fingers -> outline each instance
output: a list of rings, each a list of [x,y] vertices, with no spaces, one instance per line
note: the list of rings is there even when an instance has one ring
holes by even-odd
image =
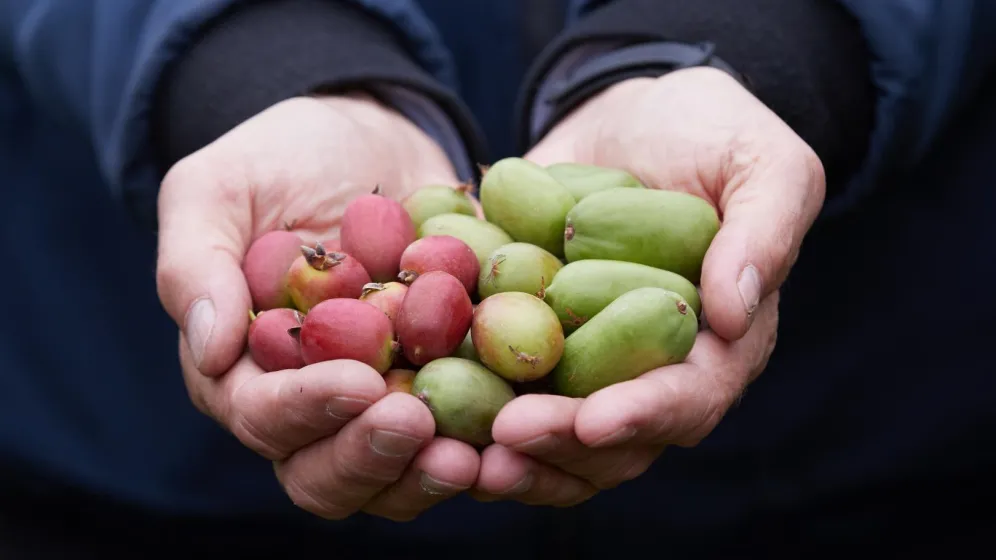
[[[193,402],[200,411],[213,418],[234,434],[244,445],[270,460],[283,459],[299,449],[321,438],[335,434],[349,421],[363,412],[386,393],[386,384],[379,373],[361,362],[344,360],[317,363],[300,369],[263,373],[247,354],[227,374],[217,378],[204,377],[192,367],[189,347],[181,341],[180,352],[186,386]]]
[[[773,348],[777,324],[778,296],[776,292],[758,307],[755,324],[744,338],[731,343],[707,331],[700,332],[692,352],[684,363],[664,367],[647,373],[636,379],[607,387],[589,396],[577,412],[575,431],[581,443],[598,448],[619,445],[659,445],[671,443],[686,446],[695,445],[715,427],[731,405],[739,398],[746,386],[764,365]]]
[[[204,374],[212,377],[228,370],[242,354],[249,321],[248,317],[251,301],[240,265],[250,233],[251,217],[247,190],[185,160],[173,167],[163,181],[159,198],[159,236],[157,270],[157,291],[165,310],[181,328],[191,351],[192,366]]]
[[[481,456],[481,469],[473,496],[482,501],[489,501],[499,499],[512,499],[530,505],[548,505],[560,507],[572,506],[587,500],[597,492],[597,488],[584,480],[566,473],[555,467],[543,464],[531,458],[506,448],[498,444],[493,444],[484,450]]]
[[[790,137],[782,143],[788,146],[771,147],[769,152],[780,158],[767,164],[734,163],[733,180],[736,184],[727,184],[721,202],[723,222],[705,257],[701,279],[704,307],[708,313],[710,329],[727,340],[736,340],[747,332],[760,301],[779,288],[796,259],[804,237],[814,222],[823,204],[825,189],[823,169],[818,158],[797,138]]]
[[[286,460],[275,464],[276,475],[293,503],[305,510],[328,519],[343,519],[356,512],[385,488],[397,482],[418,452],[427,444],[434,434],[435,426],[430,411],[416,397],[403,393],[389,393],[345,426],[336,436],[324,439],[300,450]]]
[[[384,490],[363,507],[364,512],[397,521],[406,521],[414,519],[421,512],[471,487],[476,481],[480,466],[480,457],[474,448],[464,443],[448,438],[435,438],[421,451],[399,481]]]
[[[588,481],[599,489],[612,488],[645,472],[659,452],[652,449],[635,448],[593,449],[582,444],[577,438],[574,431],[575,417],[582,404],[583,400],[550,395],[524,395],[512,401],[502,409],[495,421],[493,431],[496,442],[507,448],[531,457],[541,462],[559,467],[563,471]]]

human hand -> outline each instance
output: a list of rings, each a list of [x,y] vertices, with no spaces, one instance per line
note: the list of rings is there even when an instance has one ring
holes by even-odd
[[[604,388],[583,400],[543,394],[523,396],[506,405],[494,423],[495,444],[484,451],[475,494],[482,500],[509,498],[531,504],[572,505],[642,474],[668,445],[694,446],[711,432],[750,382],[763,370],[776,342],[778,318],[778,291],[798,253],[803,238],[817,216],[825,196],[824,168],[814,152],[779,118],[728,75],[710,68],[685,69],[656,79],[632,79],[612,87],[579,108],[550,132],[526,157],[542,165],[566,161],[626,169],[651,188],[686,191],[713,203],[723,223],[704,259],[700,289],[709,329],[699,333],[687,361],[648,372],[636,379]]]
[[[458,184],[446,155],[431,139],[400,115],[361,95],[291,99],[269,108],[178,163],[166,174],[158,200],[160,225],[157,285],[162,305],[181,328],[180,357],[186,387],[196,407],[231,431],[241,442],[275,464],[276,475],[294,504],[321,517],[340,520],[360,510],[395,520],[411,519],[423,510],[470,486],[478,475],[479,455],[470,445],[433,436],[435,427],[430,411],[412,395],[387,392],[385,381],[376,370],[356,361],[344,360],[312,364],[301,369],[262,373],[245,352],[251,297],[240,264],[253,238],[288,223],[308,242],[335,237],[346,204],[380,184],[382,194],[399,199],[425,183]]]

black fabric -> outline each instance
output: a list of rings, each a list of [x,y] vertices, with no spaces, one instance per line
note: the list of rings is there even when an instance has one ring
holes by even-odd
[[[524,150],[529,148],[530,109],[539,86],[555,63],[569,50],[593,41],[619,41],[626,45],[662,41],[715,44],[717,55],[747,78],[755,95],[787,122],[821,156],[831,186],[857,169],[866,151],[875,110],[875,91],[871,81],[869,55],[859,24],[836,2],[825,0],[697,0],[618,0],[590,11],[556,38],[533,64],[521,91],[518,112],[518,138]]]
[[[154,136],[164,170],[270,105],[295,96],[360,88],[372,83],[400,85],[428,96],[454,121],[472,161],[487,161],[486,146],[468,109],[455,94],[434,80],[406,50],[403,37],[390,23],[350,3],[330,0],[257,0],[226,13],[205,29],[186,53],[174,64],[160,84],[154,106]]]

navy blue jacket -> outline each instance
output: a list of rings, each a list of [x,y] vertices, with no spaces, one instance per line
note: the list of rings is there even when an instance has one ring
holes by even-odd
[[[995,496],[996,372],[988,351],[996,336],[996,242],[996,189],[989,164],[996,153],[996,8],[987,0],[837,0],[857,23],[868,48],[875,111],[861,146],[860,165],[833,179],[836,185],[784,291],[780,343],[767,370],[712,435],[696,449],[673,450],[648,474],[569,512],[454,499],[404,527],[358,517],[338,526],[382,530],[414,543],[459,533],[466,536],[545,533],[554,518],[576,529],[566,540],[595,555],[623,538],[632,544],[667,537],[676,546],[722,530],[732,542],[811,538],[905,529],[936,521],[957,511]],[[157,301],[154,278],[155,242],[151,219],[161,176],[153,135],[157,87],[168,65],[188,49],[197,30],[240,0],[9,0],[0,4],[0,321],[0,491],[53,497],[78,490],[165,515],[298,515],[278,486],[269,465],[192,408],[177,364],[177,330]],[[518,49],[525,2],[452,3],[445,0],[351,0],[403,31],[405,50],[439,87],[461,93],[497,157],[521,152],[508,126],[517,90],[530,62]],[[614,2],[571,2],[568,26],[581,15]]]

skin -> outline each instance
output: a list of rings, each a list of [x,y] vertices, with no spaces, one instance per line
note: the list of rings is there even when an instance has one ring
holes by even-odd
[[[642,474],[668,445],[693,447],[709,434],[765,366],[775,343],[778,321],[778,292],[825,197],[824,171],[816,155],[786,124],[728,75],[712,68],[683,69],[656,79],[644,78],[623,81],[591,99],[558,125],[526,157],[543,165],[568,161],[624,168],[650,188],[669,188],[694,194],[712,202],[723,222],[705,257],[701,276],[702,302],[711,328],[698,333],[694,348],[684,362],[652,370],[637,378],[602,389],[584,400],[552,395],[522,395],[504,408],[492,428],[496,443],[483,451],[481,469],[473,494],[482,500],[510,499],[537,505],[571,505]]]
[[[270,107],[176,164],[167,174],[160,189],[157,282],[160,301],[181,330],[179,347],[184,380],[192,402],[249,448],[273,462],[275,475],[290,499],[300,508],[326,519],[342,519],[362,511],[388,519],[405,520],[473,485],[479,470],[480,456],[471,446],[454,440],[433,437],[435,426],[430,411],[412,395],[388,392],[384,378],[368,366],[352,360],[338,360],[264,374],[245,352],[250,297],[239,263],[254,237],[287,224],[308,243],[338,237],[342,213],[349,202],[381,184],[385,195],[399,200],[424,184],[459,184],[443,150],[409,121],[362,95],[290,99]]]

